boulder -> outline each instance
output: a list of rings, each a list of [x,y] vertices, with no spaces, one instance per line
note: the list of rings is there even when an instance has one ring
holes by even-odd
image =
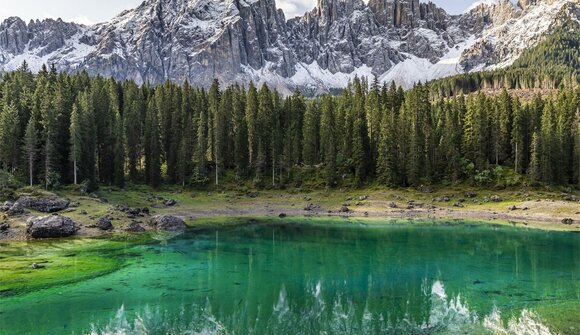
[[[321,208],[320,207],[319,205],[312,204],[314,203],[310,203],[303,209],[306,211],[313,211]]]
[[[257,198],[259,195],[259,193],[255,191],[250,191],[246,193],[246,196],[250,198]]]
[[[24,214],[25,211],[22,205],[17,202],[12,205],[12,206],[6,213],[11,216],[15,216]]]
[[[165,201],[164,204],[167,207],[172,207],[176,205],[177,203],[177,201],[173,199],[169,199]]]
[[[346,206],[343,205],[340,210],[341,213],[346,213],[350,212],[350,209]]]
[[[128,208],[126,212],[127,214],[135,216],[140,214],[141,210],[140,208]]]
[[[96,227],[104,231],[109,231],[114,229],[114,226],[113,228],[111,217],[107,216],[100,218],[96,223]]]
[[[4,232],[8,230],[10,227],[11,226],[7,223],[4,223],[0,224],[0,232]]]
[[[496,195],[492,195],[494,196],[491,196],[490,200],[493,202],[502,202],[503,200],[500,196]]]
[[[568,225],[572,225],[574,222],[575,221],[571,218],[564,218],[562,221],[563,224]]]
[[[394,208],[392,209],[397,208],[398,208],[397,204],[394,202],[390,202],[389,204],[389,208]]]
[[[281,218],[286,218],[287,216],[287,214],[285,213],[280,213],[278,217]]]
[[[49,215],[51,216],[36,217],[32,217],[27,220],[27,228],[26,233],[29,238],[54,238],[71,236],[75,234],[77,230],[75,222],[69,218],[57,215]]]
[[[467,192],[464,194],[466,198],[473,198],[477,197],[477,193],[471,192]]]
[[[129,232],[141,232],[145,231],[145,227],[144,229],[137,221],[133,220],[125,230]]]
[[[4,202],[2,206],[0,206],[0,211],[5,212],[7,212],[13,205],[13,203],[9,201],[5,201],[7,202]]]
[[[157,215],[150,219],[150,224],[158,230],[167,230],[172,231],[185,229],[186,227],[184,220],[178,217],[171,215]]]
[[[60,211],[66,209],[69,205],[69,201],[65,199],[58,197],[40,197],[24,196],[20,198],[15,202],[25,208],[45,213],[52,213]]]

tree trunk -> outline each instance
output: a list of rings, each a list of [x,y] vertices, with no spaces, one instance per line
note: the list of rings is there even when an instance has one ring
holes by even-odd
[[[31,155],[29,155],[29,181],[31,188],[33,185],[33,169],[34,157]]]

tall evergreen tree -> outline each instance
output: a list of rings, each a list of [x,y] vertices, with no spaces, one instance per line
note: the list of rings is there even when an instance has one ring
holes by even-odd
[[[36,165],[38,150],[38,131],[36,127],[37,122],[34,116],[31,116],[28,122],[25,132],[23,144],[23,150],[25,157],[28,173],[29,186],[33,186],[34,182],[35,169]]]
[[[161,183],[161,142],[159,130],[158,111],[154,101],[150,101],[148,107],[144,138],[145,144],[145,168],[147,181],[154,187],[159,187]]]
[[[315,165],[318,161],[318,146],[319,124],[319,120],[318,109],[315,102],[312,102],[307,105],[306,111],[304,115],[303,132],[302,139],[303,143],[303,147],[302,156],[305,164],[311,166]]]
[[[258,104],[258,94],[256,89],[252,81],[249,84],[246,103],[246,117],[248,136],[249,158],[249,162],[251,166],[254,166],[255,164],[258,148],[257,122]]]
[[[9,103],[8,105],[4,105],[0,114],[0,160],[2,161],[4,168],[12,173],[14,173],[18,167],[21,155],[20,152],[21,145],[20,124],[20,117],[18,112],[14,103]]]
[[[320,132],[321,150],[324,161],[326,180],[326,185],[330,187],[334,186],[336,182],[336,164],[337,154],[336,133],[334,109],[334,105],[332,97],[326,95],[321,98],[321,111]]]
[[[71,120],[69,129],[70,133],[70,139],[71,153],[70,158],[72,162],[73,174],[73,182],[75,185],[78,184],[78,179],[79,161],[81,160],[82,154],[83,143],[82,142],[83,138],[82,129],[81,130],[82,125],[80,112],[77,104],[75,104],[72,109]]]

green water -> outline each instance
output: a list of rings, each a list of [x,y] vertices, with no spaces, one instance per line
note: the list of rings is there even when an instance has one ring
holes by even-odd
[[[0,334],[423,334],[430,333],[453,334],[518,334],[580,334],[580,235],[484,225],[424,225],[363,224],[337,219],[315,224],[304,219],[284,225],[278,220],[265,224],[190,231],[169,239],[159,236],[145,243],[129,243],[106,250],[108,258],[122,265],[114,271],[94,278],[83,278],[84,268],[62,274],[84,279],[71,284],[50,286],[31,292],[0,296]],[[35,247],[17,248],[0,245],[0,252],[6,260],[25,256]],[[69,253],[68,258],[83,257]]]

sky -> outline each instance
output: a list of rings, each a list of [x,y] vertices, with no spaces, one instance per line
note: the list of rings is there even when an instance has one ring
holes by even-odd
[[[110,19],[124,10],[136,7],[143,1],[141,0],[36,0],[0,0],[0,21],[10,16],[18,16],[27,21],[31,19],[55,18],[59,17],[66,21],[72,21],[84,24],[92,24],[109,20]],[[317,0],[276,0],[278,7],[283,9],[288,19],[297,15],[301,15],[315,7]],[[460,13],[477,0],[432,0],[450,13],[455,14]]]

